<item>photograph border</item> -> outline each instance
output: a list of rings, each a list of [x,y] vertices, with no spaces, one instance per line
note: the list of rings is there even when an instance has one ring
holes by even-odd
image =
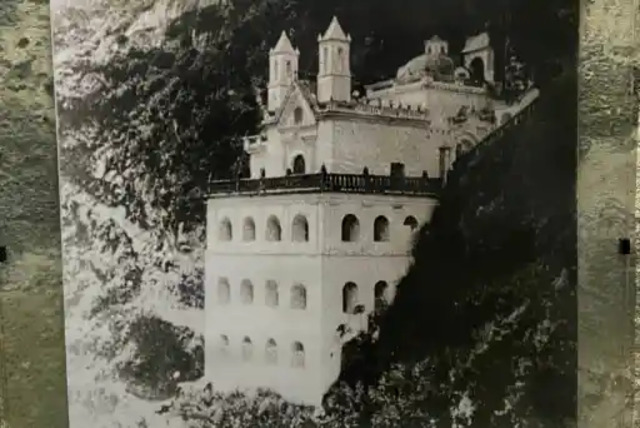
[[[633,85],[633,70],[639,54],[636,24],[639,15],[638,0],[597,0],[589,2],[582,0],[581,27],[579,103],[579,140],[581,155],[576,189],[578,205],[578,307],[579,311],[578,352],[578,426],[599,427],[610,417],[617,414],[617,427],[637,426],[634,406],[636,356],[636,341],[640,339],[634,320],[640,313],[635,301],[636,279],[636,254],[639,249],[636,226],[638,213],[636,199],[640,184],[637,180],[637,134],[638,86]],[[606,305],[596,301],[605,284],[607,291],[618,290],[618,297],[635,296],[628,305],[634,309],[620,329],[612,332],[611,323],[624,322],[616,319],[620,309],[614,298]],[[28,31],[29,22],[17,20],[10,24],[1,26],[0,31],[21,34]],[[612,198],[619,202],[627,213],[601,209],[603,203]],[[632,239],[632,255],[619,255],[619,239]],[[612,260],[611,271],[587,269],[603,258]],[[66,395],[66,382],[51,383],[51,394]],[[602,379],[622,369],[627,368],[625,382],[610,378],[602,384]],[[8,237],[17,224],[3,221],[0,236]],[[28,337],[34,343],[33,352],[47,352],[48,348],[35,337]],[[604,246],[589,247],[595,240],[591,230],[598,230],[597,238],[609,243]],[[610,402],[612,392],[620,396],[612,407],[600,405]],[[6,319],[0,320],[3,325],[19,315],[5,312]],[[51,133],[51,155],[56,153],[55,135]],[[24,206],[25,213],[36,212],[37,206]],[[4,360],[0,359],[0,374],[8,369]],[[7,242],[10,257],[7,266],[12,263],[11,243]],[[622,354],[622,358],[608,357],[609,352]],[[0,421],[8,419],[3,413],[0,405]],[[64,322],[60,318],[59,328],[64,331]],[[16,267],[26,272],[29,265]],[[605,129],[601,125],[606,122],[613,124]],[[6,396],[7,389],[0,391],[0,397]],[[0,383],[0,389],[13,387]],[[597,82],[590,83],[595,72]],[[41,166],[31,165],[35,171]],[[615,166],[609,161],[615,158]],[[606,80],[611,84],[601,85]]]
[[[577,182],[578,222],[578,427],[637,427],[638,423],[634,409],[636,400],[636,319],[640,313],[636,307],[636,257],[638,249],[636,233],[636,199],[640,183],[637,179],[638,88],[634,81],[634,71],[639,54],[637,28],[639,13],[638,0],[598,0],[581,2],[578,116],[580,151]],[[630,239],[630,254],[626,254],[624,239]]]

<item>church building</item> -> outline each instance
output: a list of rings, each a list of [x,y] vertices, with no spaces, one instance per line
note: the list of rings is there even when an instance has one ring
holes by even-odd
[[[521,116],[539,95],[533,87],[527,88],[519,99],[508,104],[492,97],[486,87],[493,82],[493,53],[487,33],[468,38],[459,67],[449,56],[449,43],[435,36],[425,42],[423,52],[403,65],[391,79],[367,86],[363,94],[352,91],[351,39],[334,16],[326,32],[318,37],[318,69],[315,81],[300,80],[298,66],[301,54],[284,31],[269,55],[269,79],[261,134],[247,138],[244,147],[249,156],[250,178],[211,182],[207,200],[207,223],[205,281],[205,377],[219,390],[269,388],[293,402],[317,405],[340,373],[344,331],[356,332],[367,327],[367,314],[393,301],[396,284],[411,263],[411,248],[415,232],[430,219],[448,170],[457,158]]]

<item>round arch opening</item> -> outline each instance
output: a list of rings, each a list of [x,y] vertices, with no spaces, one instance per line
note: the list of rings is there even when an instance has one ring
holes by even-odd
[[[306,162],[304,156],[301,154],[299,154],[294,157],[292,166],[292,170],[293,174],[305,174],[306,172]]]
[[[485,71],[485,65],[483,59],[479,57],[475,57],[469,64],[470,74],[470,78],[473,82],[478,83],[482,83],[486,80]]]

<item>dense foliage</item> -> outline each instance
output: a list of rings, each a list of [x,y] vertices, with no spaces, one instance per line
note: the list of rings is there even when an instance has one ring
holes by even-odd
[[[125,35],[117,37],[122,49],[107,61],[78,65],[82,86],[89,88],[82,96],[64,96],[59,102],[62,142],[61,170],[69,182],[63,207],[68,219],[82,211],[68,226],[70,243],[84,232],[87,252],[112,256],[112,261],[90,262],[101,294],[92,305],[91,319],[114,333],[102,355],[129,369],[117,372],[128,382],[166,389],[165,377],[176,367],[198,368],[199,351],[181,352],[179,337],[156,344],[136,328],[155,323],[156,314],[141,310],[159,290],[169,289],[184,308],[202,306],[202,272],[203,208],[190,197],[203,190],[209,177],[226,177],[247,167],[241,152],[240,137],[256,132],[260,116],[260,100],[266,79],[268,50],[285,28],[301,52],[301,75],[312,78],[316,66],[316,38],[335,13],[352,37],[352,65],[356,86],[393,75],[397,67],[422,51],[422,41],[435,33],[451,41],[451,51],[459,51],[465,37],[485,28],[491,32],[500,71],[507,39],[544,87],[537,114],[522,128],[493,147],[482,148],[457,165],[430,227],[423,229],[414,252],[416,262],[400,285],[398,298],[375,332],[358,338],[347,352],[365,371],[354,370],[353,360],[346,361],[342,380],[326,397],[326,416],[312,418],[315,425],[350,419],[350,426],[396,426],[403,420],[419,426],[558,426],[574,410],[575,334],[575,223],[574,214],[575,88],[576,4],[568,0],[494,2],[489,5],[469,0],[410,1],[356,0],[347,1],[237,0],[186,12],[169,25],[161,44],[151,47],[131,47]],[[246,419],[245,411],[261,404],[218,395],[212,402],[231,402],[225,409],[251,426],[259,421],[286,425],[278,411],[264,419]],[[214,405],[194,410],[185,404],[194,399],[179,396],[172,409],[186,419],[226,418]],[[141,355],[166,354],[165,369],[148,376],[154,361]],[[78,210],[89,201],[103,210]],[[133,348],[128,361],[117,350]],[[80,189],[84,199],[77,203],[76,189]],[[86,243],[97,238],[104,246]]]

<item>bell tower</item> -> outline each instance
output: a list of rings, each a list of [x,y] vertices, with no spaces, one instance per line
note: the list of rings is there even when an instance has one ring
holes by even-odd
[[[275,47],[270,50],[269,56],[270,68],[269,73],[268,98],[267,109],[272,112],[276,110],[282,105],[284,98],[292,83],[298,79],[299,49],[294,49],[286,33],[283,31]]]
[[[319,51],[319,68],[317,86],[317,101],[323,103],[331,100],[347,102],[351,100],[351,81],[350,58],[350,49],[351,37],[345,34],[340,25],[336,17],[334,16],[325,34],[318,37]]]

